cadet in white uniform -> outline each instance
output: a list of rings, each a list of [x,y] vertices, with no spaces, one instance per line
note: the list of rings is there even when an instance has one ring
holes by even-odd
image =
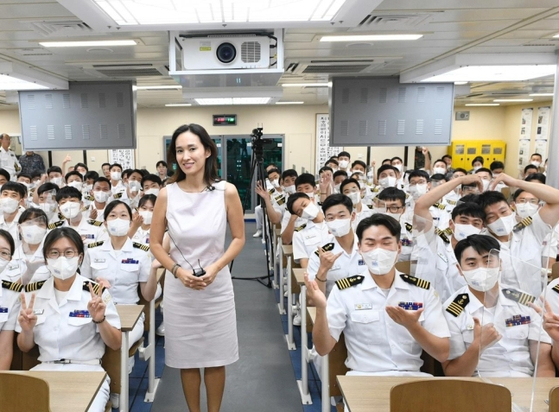
[[[291,244],[294,230],[307,222],[305,221],[315,219],[319,212],[315,195],[315,179],[313,175],[308,173],[303,173],[296,178],[295,183],[296,192],[306,193],[309,198],[314,201],[310,202],[305,209],[301,212],[300,216],[294,215],[288,212],[283,214],[281,225],[281,235],[283,244]]]
[[[58,228],[46,236],[44,257],[53,276],[45,282],[39,290],[22,296],[22,306],[16,330],[19,334],[17,342],[19,347],[23,352],[29,352],[36,344],[39,348],[41,364],[33,368],[33,370],[80,371],[103,371],[100,362],[105,350],[105,344],[114,350],[119,350],[121,343],[120,320],[110,294],[76,273],[84,254],[83,244],[78,233],[70,228]],[[109,379],[107,377],[88,411],[92,412],[104,411],[109,397]]]
[[[12,236],[17,247],[20,243],[17,223],[21,213],[20,207],[25,203],[26,197],[26,189],[21,183],[13,182],[8,182],[1,186],[0,195],[0,228],[8,231]]]
[[[9,135],[4,133],[0,135],[0,167],[6,170],[10,175],[10,180],[15,181],[16,179],[16,174],[21,170],[21,166],[14,152],[10,148],[11,139]]]
[[[151,222],[154,208],[157,197],[151,193],[142,197],[139,202],[137,216],[133,219],[129,235],[133,241],[147,245],[150,243],[150,236]]]
[[[422,364],[421,353],[423,349],[436,359],[442,362],[448,358],[450,334],[442,312],[442,306],[435,292],[427,281],[397,272],[394,266],[401,248],[399,243],[400,227],[396,220],[382,214],[377,214],[362,221],[358,227],[359,249],[367,268],[357,274],[338,281],[327,300],[316,282],[306,279],[309,295],[317,307],[316,320],[313,329],[313,341],[319,355],[329,354],[343,331],[348,352],[346,364],[353,374],[387,375],[404,375],[419,376]]]
[[[352,223],[353,230],[355,230],[360,221],[367,217],[371,216],[373,213],[372,209],[365,204],[362,199],[362,192],[361,187],[365,187],[365,183],[360,183],[355,179],[351,178],[345,180],[341,183],[340,192],[347,196],[351,199],[356,213],[356,217]]]
[[[115,163],[110,166],[110,170],[111,190],[113,199],[118,200],[128,201],[127,190],[126,186],[122,180],[122,168],[120,164]]]
[[[495,252],[500,249],[498,241],[487,235],[472,235],[457,244],[455,248],[456,258],[460,262],[461,272],[468,285],[459,290],[445,302],[445,316],[451,332],[451,346],[449,360],[443,363],[443,368],[447,376],[524,377],[533,376],[538,344],[541,340],[537,377],[555,377],[555,369],[551,357],[551,340],[545,332],[541,331],[541,317],[528,305],[536,299],[525,292],[499,285],[500,260]]]
[[[404,191],[393,187],[389,187],[380,192],[377,198],[377,205],[382,209],[385,214],[394,218],[400,223],[401,227],[400,243],[402,248],[398,258],[399,261],[410,261],[412,249],[413,227],[413,210],[407,210],[405,205],[406,201],[406,195]]]
[[[19,293],[24,289],[23,285],[2,279],[0,290],[0,370],[9,370],[11,364],[13,352],[13,346],[14,330],[16,326],[19,309]],[[10,261],[12,255],[15,247],[13,239],[7,231],[0,229],[0,268]]]

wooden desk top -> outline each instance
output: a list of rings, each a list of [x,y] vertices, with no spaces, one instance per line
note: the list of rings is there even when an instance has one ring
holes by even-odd
[[[275,233],[277,237],[281,236],[281,228],[279,228],[275,227],[274,230]]]
[[[484,381],[480,378],[446,378],[398,377],[345,376],[337,376],[337,380],[350,412],[369,412],[373,411],[390,412],[390,391],[393,386],[403,383],[423,379],[454,379]],[[487,378],[487,382],[505,386],[511,391],[514,404],[529,409],[533,378]],[[548,412],[548,406],[545,402],[548,398],[550,389],[558,385],[558,381],[554,378],[537,378],[533,412]]]
[[[165,275],[166,271],[166,269],[162,267],[162,268],[157,269],[156,274],[156,278],[157,282],[160,282],[161,278]]]
[[[283,254],[287,256],[288,255],[293,255],[293,246],[291,245],[283,245],[282,243],[282,248]]]
[[[307,311],[311,319],[313,325],[314,325],[316,317],[316,307],[307,307]]]
[[[304,283],[304,274],[306,273],[306,269],[302,268],[293,268],[292,271],[295,278],[298,284],[303,285]]]
[[[131,331],[138,320],[144,308],[144,305],[115,305],[120,318],[121,324],[121,332],[127,332]]]
[[[50,407],[52,412],[84,412],[88,410],[92,401],[98,392],[107,374],[101,371],[97,372],[51,371],[3,371],[2,373],[24,374],[43,379],[48,382],[50,394]]]

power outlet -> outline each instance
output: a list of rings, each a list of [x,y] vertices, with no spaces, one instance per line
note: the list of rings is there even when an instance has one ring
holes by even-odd
[[[470,111],[457,111],[455,114],[455,120],[458,121],[468,121],[470,116]]]

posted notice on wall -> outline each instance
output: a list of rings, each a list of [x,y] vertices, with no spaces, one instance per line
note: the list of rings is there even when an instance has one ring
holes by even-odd
[[[544,107],[538,107],[537,116],[537,123],[536,130],[535,145],[534,152],[541,154],[544,161],[547,157],[548,138],[550,131],[550,109],[549,105]]]
[[[132,149],[116,149],[114,150],[109,150],[109,161],[111,164],[116,163],[120,164],[123,170],[128,169],[135,169],[134,150]]]
[[[343,150],[341,147],[331,147],[329,143],[330,127],[330,123],[329,114],[317,114],[316,117],[316,172],[325,165],[326,161]]]
[[[523,168],[529,163],[530,155],[530,146],[531,140],[532,126],[533,108],[524,108],[521,113],[521,125],[519,139],[519,146],[518,163],[519,169]]]

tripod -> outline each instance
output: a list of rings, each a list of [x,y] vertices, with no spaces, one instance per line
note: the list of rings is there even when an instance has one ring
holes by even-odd
[[[252,185],[256,173],[256,182],[259,182],[266,189],[266,175],[263,163],[264,159],[263,155],[265,142],[262,139],[262,128],[253,129],[252,136],[252,148],[253,150],[251,162],[249,186],[243,201],[243,215],[249,207],[248,203],[249,199],[250,189]],[[274,268],[274,255],[272,243],[272,226],[268,218],[266,202],[259,200],[263,211],[262,234],[265,246],[266,268],[267,275],[252,278],[240,277],[232,277],[233,279],[242,280],[255,280],[269,288],[272,288],[272,275],[270,271],[270,267]]]

